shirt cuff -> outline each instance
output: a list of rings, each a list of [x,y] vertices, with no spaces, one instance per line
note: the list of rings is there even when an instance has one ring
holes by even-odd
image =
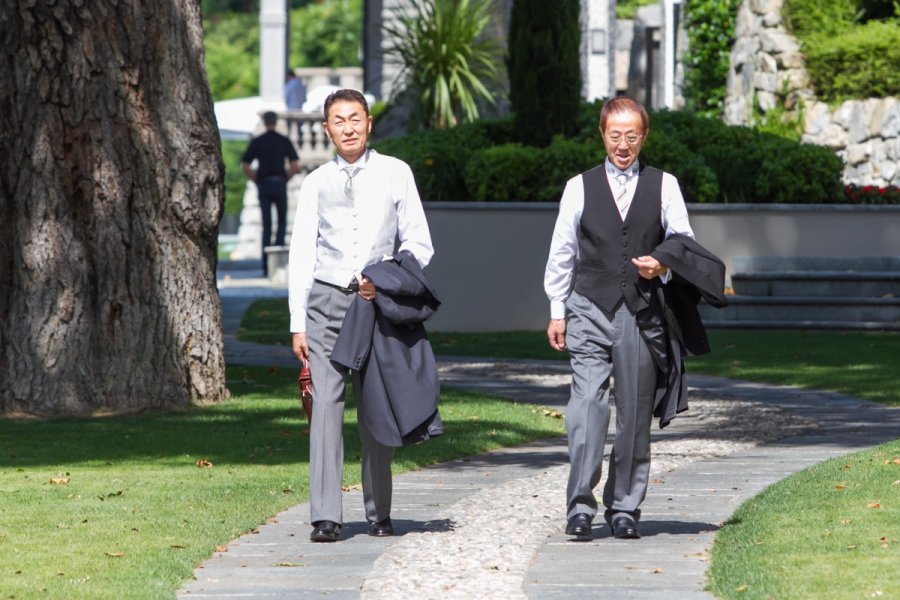
[[[550,319],[564,319],[566,314],[565,301],[551,301],[550,314]]]
[[[292,315],[290,322],[290,331],[293,333],[306,333],[306,321],[305,316],[296,316]]]
[[[671,280],[672,276],[672,271],[670,267],[665,273],[660,275],[659,277],[662,283],[666,284]]]

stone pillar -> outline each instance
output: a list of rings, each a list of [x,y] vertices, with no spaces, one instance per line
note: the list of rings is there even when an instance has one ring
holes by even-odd
[[[683,98],[680,91],[681,85],[678,79],[677,66],[681,58],[682,50],[679,45],[683,4],[682,0],[661,0],[662,10],[662,39],[660,57],[661,67],[659,75],[659,87],[661,91],[657,106],[669,109],[677,109],[683,107]]]
[[[287,42],[286,38],[287,26],[287,13],[285,0],[261,0],[260,15],[260,96],[266,108],[272,108],[279,109],[284,107],[284,87],[285,73],[287,68],[286,59]]]
[[[615,0],[581,0],[581,21],[582,25],[581,40],[582,95],[587,101],[615,96],[615,7]]]

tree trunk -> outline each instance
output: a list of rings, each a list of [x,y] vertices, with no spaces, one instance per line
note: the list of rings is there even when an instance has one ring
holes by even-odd
[[[12,0],[0,13],[0,408],[1,412],[43,415],[90,414],[187,405],[193,401],[216,401],[225,397],[221,312],[215,278],[217,225],[223,207],[223,166],[203,59],[199,0]]]

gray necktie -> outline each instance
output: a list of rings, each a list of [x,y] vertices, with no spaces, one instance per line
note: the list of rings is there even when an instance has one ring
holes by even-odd
[[[624,197],[627,191],[626,187],[628,179],[628,176],[625,174],[617,174],[615,178],[617,182],[617,188],[615,192],[615,199],[618,206],[622,207],[624,203]]]
[[[628,178],[626,174],[618,174],[615,176],[618,186],[616,194],[616,198],[617,202],[621,200],[624,195],[625,195]]]
[[[347,176],[344,188],[345,195],[351,200],[355,200],[356,196],[356,192],[354,182],[354,178],[360,169],[359,167],[353,166],[349,166],[342,169]]]

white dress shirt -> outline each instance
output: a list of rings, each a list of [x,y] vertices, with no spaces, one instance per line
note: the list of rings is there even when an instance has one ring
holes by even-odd
[[[311,172],[302,183],[291,239],[288,270],[288,287],[291,318],[290,331],[297,333],[305,332],[308,295],[315,279],[343,287],[349,286],[354,277],[359,278],[364,268],[381,260],[390,259],[395,251],[408,250],[424,268],[433,256],[433,247],[427,222],[411,169],[404,161],[369,150],[352,166],[339,156]],[[353,195],[346,193],[347,167],[359,167],[353,178]]]
[[[544,286],[551,305],[551,319],[565,319],[565,301],[570,294],[578,258],[580,235],[580,221],[584,206],[584,183],[580,174],[568,181],[560,201],[559,212],[551,241],[549,257],[545,271]],[[678,233],[694,237],[689,221],[686,206],[677,180],[673,175],[664,172],[662,180],[661,201],[661,223],[664,229],[666,238]],[[624,171],[617,168],[607,158],[605,162],[606,174],[623,222],[633,199],[637,183],[638,161]],[[667,274],[661,281],[667,282],[671,275]],[[619,182],[625,180],[624,186]]]

